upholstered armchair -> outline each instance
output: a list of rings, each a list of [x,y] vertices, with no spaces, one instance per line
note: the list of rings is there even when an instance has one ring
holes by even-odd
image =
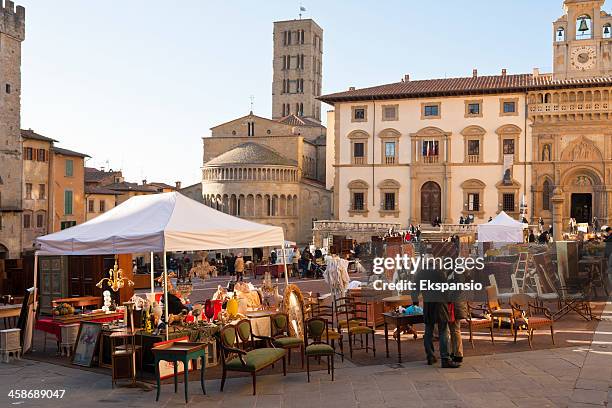
[[[529,345],[532,349],[533,335],[534,331],[543,328],[550,329],[552,343],[554,346],[554,323],[551,312],[548,308],[535,304],[532,298],[523,294],[517,294],[512,297],[510,301],[514,314],[513,320],[514,338],[516,344],[518,331],[524,328],[527,332]]]
[[[223,391],[228,371],[246,372],[252,374],[253,395],[256,395],[256,373],[272,365],[276,362],[282,359],[283,365],[283,375],[286,375],[286,350],[281,348],[276,348],[271,342],[272,339],[253,335],[251,329],[249,320],[243,320],[234,325],[229,325],[224,327],[221,331],[219,337],[222,365],[222,379],[220,389],[221,393]],[[248,344],[254,345],[254,339],[260,339],[266,341],[271,347],[249,349]],[[242,343],[243,348],[239,348],[238,343]]]
[[[494,344],[493,324],[493,319],[489,313],[487,308],[481,305],[476,305],[470,302],[467,302],[468,308],[468,316],[464,323],[468,326],[469,334],[469,341],[473,349],[474,347],[473,333],[475,329],[487,328],[490,331],[490,335],[493,346]]]

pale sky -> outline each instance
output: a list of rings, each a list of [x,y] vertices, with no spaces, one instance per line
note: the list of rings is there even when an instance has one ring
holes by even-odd
[[[201,181],[201,137],[208,136],[212,126],[249,113],[251,95],[255,96],[255,113],[268,118],[271,114],[272,42],[273,21],[297,18],[300,1],[209,1],[183,0],[179,2],[151,0],[105,1],[69,0],[23,0],[15,2],[26,7],[26,40],[23,45],[22,68],[22,128],[29,128],[60,141],[59,146],[87,153],[92,156],[87,166],[120,168],[130,181],[163,181],[171,184],[180,179],[184,186]],[[350,86],[363,87],[398,81],[407,72],[415,79],[461,76],[470,76],[473,68],[478,68],[480,75],[497,74],[505,67],[509,73],[527,73],[537,66],[545,73],[551,69],[552,49],[552,22],[563,14],[561,0],[477,0],[399,1],[313,0],[300,3],[308,9],[304,17],[312,18],[324,29],[323,94],[345,90]],[[323,104],[323,113],[331,108]]]

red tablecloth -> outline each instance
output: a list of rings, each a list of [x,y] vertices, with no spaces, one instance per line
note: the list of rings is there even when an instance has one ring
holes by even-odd
[[[65,325],[80,323],[78,322],[64,323],[58,320],[54,320],[53,318],[49,317],[45,317],[37,320],[35,327],[36,330],[39,330],[55,335],[58,342],[61,342],[61,327]],[[102,323],[111,322],[123,318],[124,314],[122,313],[113,313],[95,318],[89,319],[85,318],[80,321],[83,321]]]

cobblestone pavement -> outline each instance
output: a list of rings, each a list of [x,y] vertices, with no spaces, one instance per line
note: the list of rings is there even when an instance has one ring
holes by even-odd
[[[198,382],[190,381],[190,405],[213,407],[319,407],[332,403],[334,408],[349,407],[539,407],[588,407],[612,405],[612,304],[608,303],[591,346],[580,345],[575,347],[471,357],[466,360],[461,369],[451,370],[426,366],[423,361],[394,366],[383,365],[358,367],[346,363],[336,371],[336,379],[333,383],[325,371],[316,372],[308,384],[304,373],[289,374],[285,379],[280,375],[263,375],[258,378],[258,395],[253,397],[250,378],[229,378],[224,393],[219,393],[219,380],[206,381],[208,396],[202,395]],[[22,360],[8,364],[0,364],[0,407],[19,405],[26,407],[76,407],[91,408],[100,406],[151,407],[184,406],[182,383],[177,394],[173,393],[173,385],[164,385],[159,403],[155,403],[155,390],[150,386],[134,388],[122,387],[111,389],[111,380],[107,375],[44,363]],[[11,389],[31,390],[38,389],[66,389],[65,397],[60,400],[11,399],[7,396]]]

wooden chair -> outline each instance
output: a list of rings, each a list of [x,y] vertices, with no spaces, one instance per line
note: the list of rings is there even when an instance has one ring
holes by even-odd
[[[503,319],[507,319],[511,321],[513,316],[513,312],[511,308],[502,308],[499,301],[497,297],[497,288],[493,286],[486,286],[487,301],[487,305],[488,313],[490,314],[493,321],[497,320],[498,324],[498,328],[502,329],[501,328],[501,324]],[[512,324],[511,329],[512,331]]]
[[[329,338],[329,325],[327,320],[319,317],[315,317],[306,320],[305,324],[304,337],[305,351],[307,370],[307,378],[310,383],[310,358],[315,357],[319,359],[322,357],[327,357],[327,365],[328,373],[329,375],[331,370],[331,380],[334,381],[334,360],[335,352],[332,346],[322,339]],[[308,339],[312,339],[311,343]]]
[[[492,343],[494,346],[494,339],[493,328],[494,324],[493,319],[489,313],[487,308],[482,305],[478,306],[471,303],[472,302],[467,302],[468,310],[468,316],[465,322],[468,327],[469,333],[469,341],[473,349],[474,347],[473,333],[475,329],[485,328],[489,328]]]
[[[531,297],[523,294],[516,294],[511,299],[511,306],[513,310],[514,341],[516,344],[518,331],[526,328],[528,336],[528,341],[530,348],[532,348],[533,332],[538,329],[545,328],[550,328],[552,343],[554,346],[554,323],[551,312],[548,308],[536,305]]]
[[[270,316],[271,326],[272,341],[275,347],[286,349],[288,356],[288,363],[291,364],[291,350],[299,347],[301,356],[302,368],[304,367],[304,341],[302,338],[289,336],[289,316],[285,313],[276,313]]]
[[[335,342],[337,341],[340,348],[340,352],[338,353],[341,357],[342,362],[344,361],[343,342],[343,337],[342,333],[334,328],[334,318],[333,305],[326,305],[319,303],[317,308],[315,312],[315,317],[326,319],[331,327],[331,329],[328,329],[324,334],[324,339],[329,342],[334,350],[335,352]]]
[[[539,306],[544,306],[544,302],[556,302],[559,310],[561,307],[559,294],[556,292],[545,292],[541,282],[539,274],[535,273],[534,277],[537,294],[536,300],[537,300]]]
[[[335,305],[339,332],[346,330],[349,342],[349,354],[352,359],[353,345],[356,341],[356,338],[359,334],[361,348],[367,352],[372,349],[374,358],[376,354],[375,345],[375,328],[368,326],[368,302],[356,302],[351,296],[337,299]],[[372,338],[372,347],[369,346],[369,334]],[[365,334],[365,348],[363,345],[363,337]]]
[[[222,379],[220,389],[222,393],[224,386],[228,371],[246,372],[252,374],[253,395],[256,395],[256,373],[272,365],[279,360],[283,360],[283,375],[286,375],[286,350],[274,347],[271,338],[267,337],[253,335],[250,326],[250,322],[246,319],[239,322],[235,325],[227,325],[221,330],[219,340],[222,364]],[[248,322],[249,336],[252,345],[254,343],[253,339],[260,339],[264,340],[268,343],[269,347],[248,350],[237,348],[238,340],[243,338],[239,336],[238,325],[241,323],[242,333],[244,336],[247,324],[243,322]],[[243,347],[248,347],[243,341]]]

